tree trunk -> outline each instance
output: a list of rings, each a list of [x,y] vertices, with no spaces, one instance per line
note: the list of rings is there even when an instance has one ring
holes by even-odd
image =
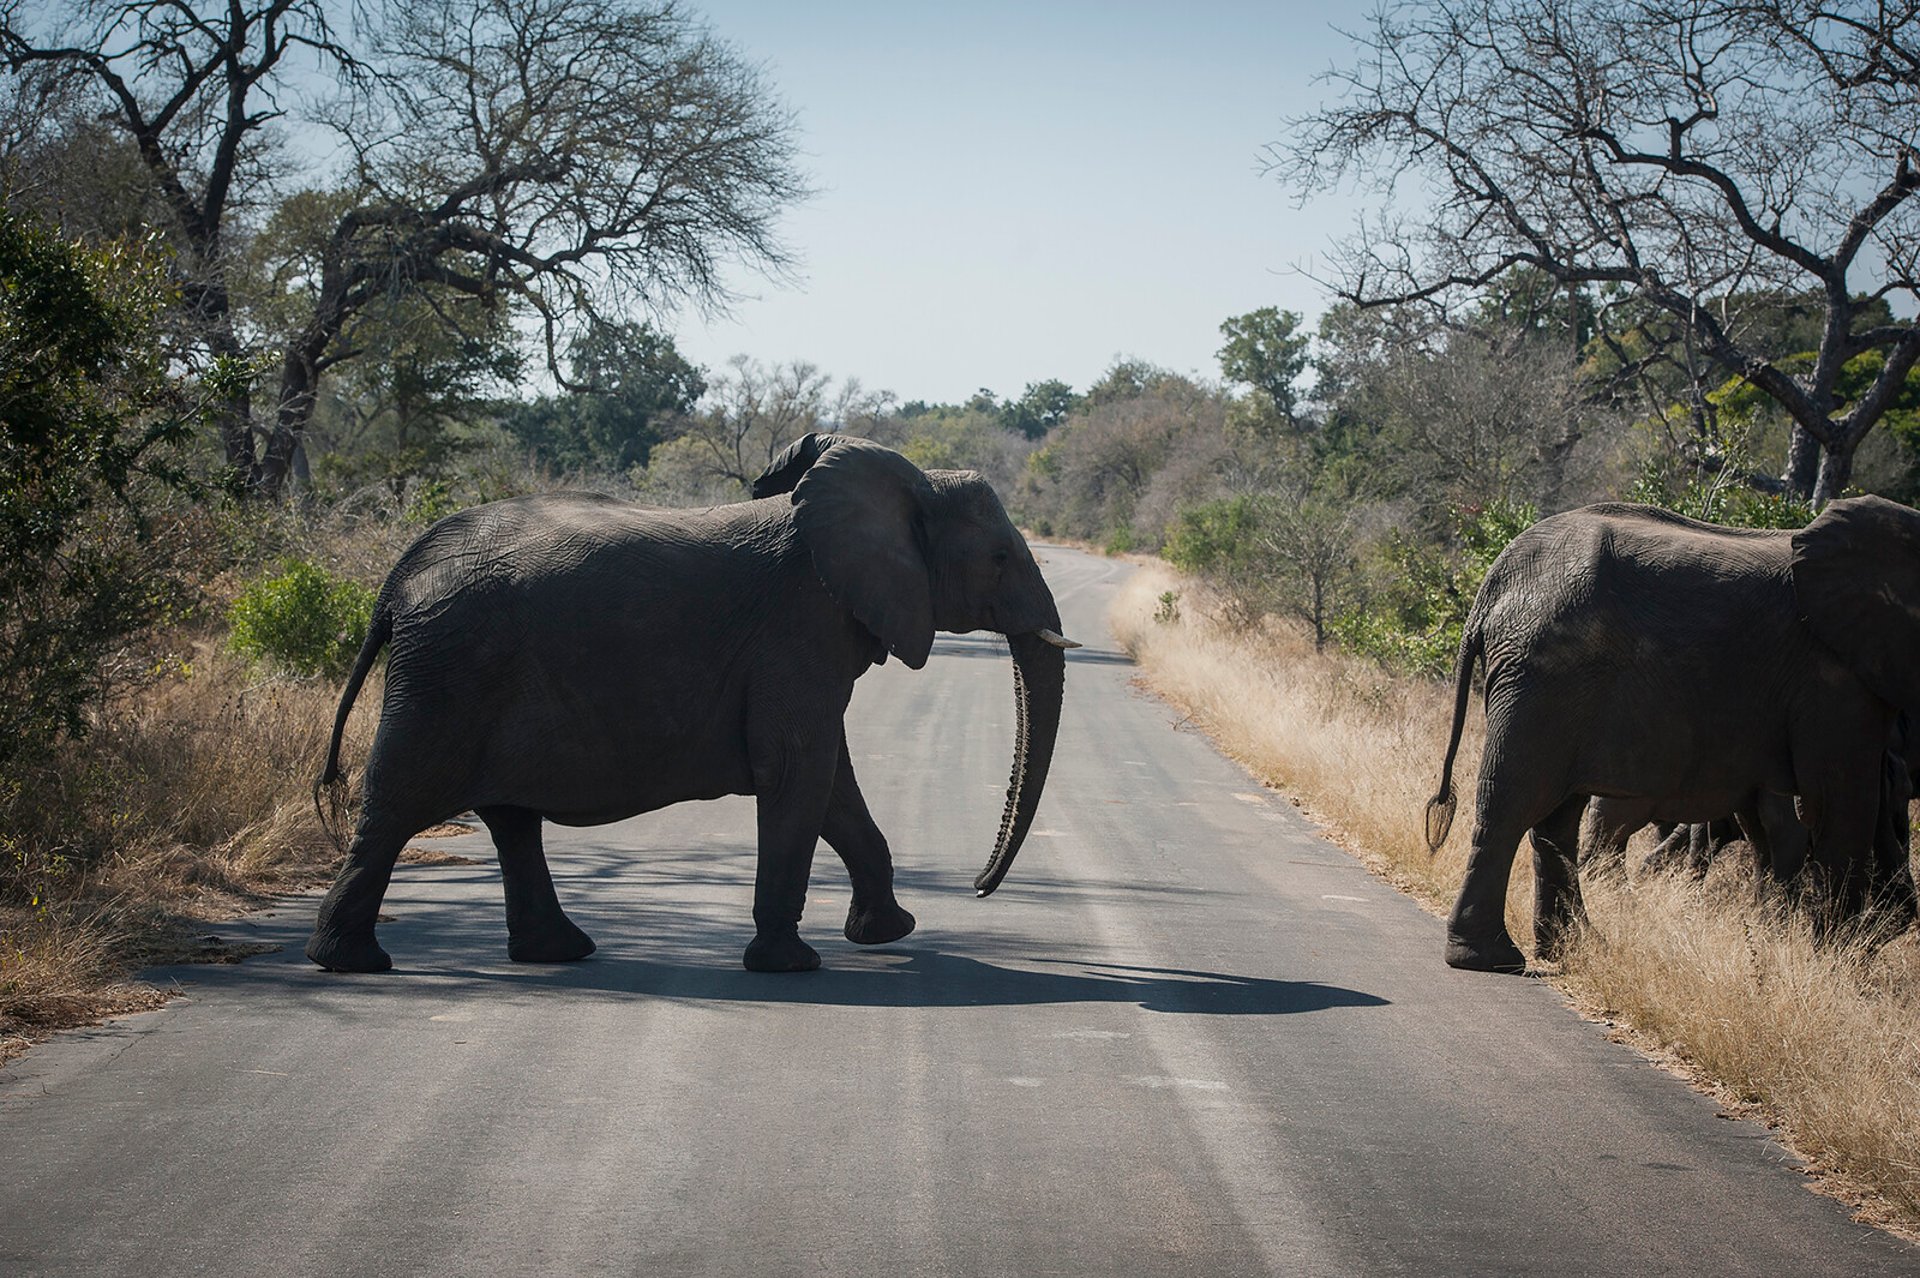
[[[1822,448],[1818,441],[1801,425],[1794,423],[1790,428],[1786,465],[1782,477],[1788,496],[1804,501],[1812,499],[1822,467]]]
[[[256,473],[254,488],[263,496],[276,497],[280,495],[295,465],[300,443],[305,437],[316,404],[317,376],[314,359],[309,357],[304,342],[289,349],[283,364],[278,407],[273,428]]]
[[[1858,439],[1844,438],[1835,441],[1820,451],[1818,474],[1810,495],[1814,508],[1819,509],[1843,493],[1850,481]]]

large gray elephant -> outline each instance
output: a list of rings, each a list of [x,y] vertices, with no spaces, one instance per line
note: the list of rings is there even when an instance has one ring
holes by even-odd
[[[1654,800],[1653,819],[1703,822],[1733,811],[1757,788],[1798,795],[1814,861],[1826,869],[1843,904],[1866,895],[1881,792],[1881,760],[1897,706],[1920,706],[1920,512],[1872,496],[1833,502],[1811,525],[1794,533],[1721,528],[1645,506],[1603,503],[1551,517],[1519,535],[1490,569],[1467,620],[1456,667],[1456,702],[1439,788],[1427,811],[1427,842],[1438,849],[1456,808],[1452,775],[1476,663],[1484,661],[1487,728],[1469,865],[1447,928],[1446,962],[1460,968],[1518,973],[1526,963],[1503,922],[1507,884],[1520,837],[1531,832],[1536,874],[1536,942],[1549,953],[1579,909],[1576,863],[1579,822],[1590,796]]]
[[[815,845],[822,838],[844,859],[853,887],[845,935],[864,945],[892,941],[912,931],[915,919],[895,901],[890,848],[866,809],[852,769],[842,721],[856,678],[891,654],[915,670],[927,663],[935,631],[1000,631],[1012,647],[1018,718],[1015,762],[997,843],[974,885],[983,897],[997,887],[1023,842],[1042,794],[1059,721],[1067,646],[1055,604],[1030,551],[988,484],[973,472],[922,472],[899,454],[863,440],[816,433],[797,440],[753,487],[755,500],[698,511],[648,509],[590,493],[543,495],[490,503],[440,520],[407,550],[387,579],[339,708],[321,786],[338,784],[341,734],[355,696],[382,645],[391,648],[380,722],[366,768],[361,813],[345,866],[321,905],[306,955],[329,970],[383,971],[392,963],[375,938],[375,920],[398,853],[416,831],[472,808],[496,843],[504,883],[510,957],[532,962],[580,959],[595,945],[561,910],[542,850],[541,824],[598,825],[685,800],[749,793],[757,797],[758,855],[749,970],[809,971],[821,961],[798,932]]]

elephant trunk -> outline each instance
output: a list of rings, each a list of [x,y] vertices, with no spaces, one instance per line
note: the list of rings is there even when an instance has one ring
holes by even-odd
[[[1014,666],[1017,718],[1015,751],[1005,807],[996,845],[986,865],[973,882],[979,897],[992,893],[1004,878],[1027,835],[1040,800],[1057,737],[1063,697],[1065,656],[1062,646],[1036,632],[1008,635]]]

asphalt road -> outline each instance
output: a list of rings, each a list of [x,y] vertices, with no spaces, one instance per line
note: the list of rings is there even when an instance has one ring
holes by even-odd
[[[1755,1124],[1719,1118],[1714,1105],[1577,1019],[1544,983],[1445,970],[1439,922],[1383,886],[1131,684],[1101,618],[1124,567],[1052,547],[1042,553],[1070,633],[1089,645],[1071,656],[1062,738],[1032,839],[997,896],[977,901],[968,886],[996,830],[1012,737],[1011,667],[994,639],[943,636],[922,673],[891,664],[862,680],[850,718],[853,759],[921,930],[895,946],[863,951],[839,938],[846,879],[829,851],[816,860],[807,931],[827,969],[788,977],[743,972],[754,837],[751,800],[693,803],[609,827],[547,831],[561,899],[602,948],[581,965],[511,965],[494,865],[401,866],[380,934],[398,969],[380,976],[326,975],[300,959],[311,897],[221,930],[227,938],[282,941],[285,951],[236,966],[167,969],[186,994],[163,1010],[48,1043],[0,1072],[0,1274],[532,1275],[1920,1274],[1920,1251],[1850,1222]],[[484,834],[433,845],[487,859]]]

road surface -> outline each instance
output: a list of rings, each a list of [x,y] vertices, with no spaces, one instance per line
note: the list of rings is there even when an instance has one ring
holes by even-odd
[[[1544,983],[1445,970],[1439,923],[1369,875],[1131,683],[1102,618],[1125,567],[1055,547],[1042,549],[1075,652],[1058,752],[1033,837],[998,895],[978,901],[968,889],[997,828],[1012,741],[1011,666],[992,637],[942,637],[922,673],[890,664],[862,679],[849,720],[854,761],[921,929],[898,945],[863,951],[838,937],[848,891],[836,857],[817,858],[807,927],[827,970],[785,977],[744,972],[754,837],[751,800],[692,803],[605,828],[547,831],[562,901],[602,947],[588,962],[556,968],[510,964],[494,865],[401,866],[380,934],[398,969],[377,977],[322,974],[300,958],[312,897],[221,930],[230,939],[282,941],[285,951],[236,966],[167,969],[186,995],[160,1011],[62,1038],[0,1070],[0,1274],[781,1275],[1920,1274],[1920,1251],[1850,1222],[1768,1138],[1579,1021]],[[432,846],[488,858],[481,834]]]

